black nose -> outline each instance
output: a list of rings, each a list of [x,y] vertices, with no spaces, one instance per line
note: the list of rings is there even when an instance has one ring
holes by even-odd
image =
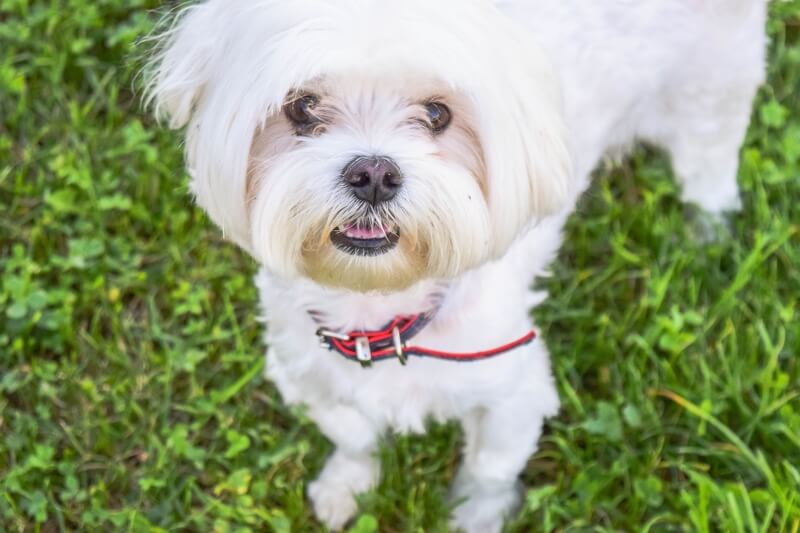
[[[393,160],[387,157],[372,157],[362,156],[354,159],[346,166],[343,172],[343,179],[352,189],[356,197],[374,206],[382,202],[388,201],[395,197],[401,187],[403,178],[399,168]]]

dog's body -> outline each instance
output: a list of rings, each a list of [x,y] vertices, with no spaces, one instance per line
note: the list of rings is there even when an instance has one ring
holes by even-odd
[[[466,434],[464,462],[454,483],[454,524],[470,532],[498,531],[516,499],[515,480],[536,447],[544,419],[557,413],[558,399],[542,339],[496,357],[464,364],[416,357],[403,367],[398,360],[380,362],[367,369],[321,347],[315,332],[321,325],[334,331],[375,330],[396,317],[436,309],[434,320],[413,339],[416,345],[461,352],[493,348],[518,337],[530,328],[529,309],[545,297],[529,289],[535,277],[545,274],[560,245],[563,223],[589,182],[589,174],[603,155],[645,139],[668,149],[685,198],[713,215],[740,207],[735,170],[754,95],[764,76],[765,3],[758,0],[675,0],[587,2],[568,0],[509,0],[463,3],[414,1],[379,5],[368,0],[338,0],[325,5],[326,14],[310,12],[321,3],[305,0],[290,8],[263,0],[264,19],[274,15],[281,24],[253,18],[227,20],[238,27],[210,40],[202,16],[224,26],[228,9],[214,0],[184,19],[161,59],[152,91],[178,126],[192,119],[189,155],[199,201],[219,224],[265,265],[258,277],[269,348],[266,371],[288,403],[302,404],[337,449],[308,491],[318,517],[334,529],[342,526],[356,513],[355,495],[374,486],[380,474],[374,451],[384,430],[423,431],[426,418],[461,420]],[[299,164],[281,166],[281,157],[305,146],[273,148],[290,137],[283,120],[254,119],[248,156],[247,177],[241,184],[203,173],[215,163],[197,152],[227,141],[203,138],[213,110],[233,123],[223,92],[214,83],[213,62],[195,50],[202,34],[206,47],[225,46],[236,50],[235,34],[248,39],[257,31],[291,33],[291,41],[266,44],[272,48],[299,46],[309,26],[320,33],[320,17],[337,17],[369,26],[388,21],[424,32],[428,20],[444,16],[465,18],[443,29],[465,40],[465,52],[487,76],[511,76],[496,83],[521,90],[510,98],[533,100],[540,108],[516,110],[527,121],[541,121],[541,131],[531,133],[515,122],[504,125],[510,150],[542,153],[541,160],[515,166],[501,139],[496,141],[480,111],[450,95],[448,105],[470,118],[430,137],[386,127],[378,135],[360,121],[359,142],[340,139],[336,149],[351,154],[338,160],[338,151],[305,154],[305,159],[332,160],[331,168],[318,167],[313,171],[325,176],[365,149],[392,156],[404,170],[452,155],[477,177],[479,188],[467,182],[439,186],[433,195],[408,183],[410,200],[423,203],[438,194],[453,204],[482,193],[487,206],[465,205],[465,215],[441,221],[434,214],[425,224],[466,225],[470,215],[476,217],[470,235],[490,240],[481,233],[486,226],[498,248],[470,255],[465,250],[474,245],[454,232],[445,246],[416,227],[426,245],[458,256],[457,266],[428,258],[427,266],[401,277],[407,263],[385,264],[386,287],[363,255],[333,268],[305,241],[301,248],[305,266],[291,273],[275,260],[278,239],[288,240],[279,217],[260,214],[278,212],[269,199],[291,198],[287,184],[272,185]],[[413,46],[430,47],[423,37],[409,36],[409,51],[389,51],[368,72],[382,71],[380,84],[344,59],[320,58],[321,67],[287,80],[276,95],[314,79],[313,91],[340,99],[329,108],[340,113],[347,95],[362,91],[387,109],[399,110],[382,83],[405,86],[407,78],[423,86],[431,80],[398,61],[426,61]],[[464,67],[440,75],[479,106],[485,105],[501,118],[491,88],[471,87]],[[530,204],[497,206],[496,184],[508,185],[530,166]],[[510,28],[479,30],[474,21],[504,25],[497,16],[511,19],[541,44],[557,72],[549,74],[537,49],[525,47]],[[570,163],[560,162],[557,120],[543,114],[560,107],[549,84],[560,79]],[[249,226],[242,230],[228,202],[229,188],[253,200],[243,203]],[[513,58],[495,65],[480,60],[482,37]],[[359,85],[316,85],[331,63]],[[528,58],[535,66],[532,80],[517,80],[505,71]],[[474,161],[466,147],[477,134],[483,155]],[[332,117],[318,137],[343,135]],[[574,171],[568,192],[558,188],[569,163]],[[384,49],[367,47],[350,55],[382,54]],[[400,22],[393,9],[420,13]],[[265,53],[264,68],[273,73],[275,58]],[[440,171],[459,181],[460,170],[442,167]],[[231,69],[227,89],[235,88],[237,71]],[[534,224],[515,222],[522,210]],[[350,107],[350,115],[378,116]],[[477,32],[474,45],[466,44],[469,31]],[[311,208],[320,206],[305,186]],[[503,164],[515,175],[502,179]],[[192,71],[193,62],[212,72]],[[422,146],[430,141],[439,143],[438,150]],[[407,223],[397,214],[400,232]],[[263,111],[273,117],[275,103]],[[353,280],[370,278],[369,287]],[[438,39],[443,51],[451,43]],[[269,235],[258,233],[271,223]],[[221,180],[226,191],[214,189]],[[391,144],[401,137],[407,144]]]

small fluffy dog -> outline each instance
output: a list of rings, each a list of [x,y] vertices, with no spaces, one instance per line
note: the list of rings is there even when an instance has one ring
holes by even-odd
[[[196,199],[227,236],[263,265],[257,278],[267,330],[267,374],[289,404],[302,404],[337,449],[307,491],[318,518],[332,529],[342,528],[357,511],[356,495],[375,486],[380,474],[374,451],[384,430],[423,432],[426,420],[459,419],[465,431],[464,459],[453,483],[453,526],[469,532],[497,532],[518,499],[516,480],[537,445],[544,419],[557,413],[559,402],[544,341],[531,332],[529,310],[545,296],[529,289],[535,277],[545,274],[561,243],[563,225],[601,156],[642,139],[667,149],[684,198],[713,216],[739,208],[737,161],[755,93],[764,76],[766,0],[607,0],[603,2],[556,0],[208,0],[182,12],[153,61],[148,93],[157,113],[177,128],[186,126],[186,157]]]

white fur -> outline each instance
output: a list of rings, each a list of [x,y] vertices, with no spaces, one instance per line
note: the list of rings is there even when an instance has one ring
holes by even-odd
[[[499,357],[469,364],[414,358],[406,367],[389,360],[367,370],[319,347],[309,310],[322,315],[328,327],[344,330],[379,328],[392,317],[429,309],[433,294],[444,292],[444,301],[434,321],[415,338],[413,343],[442,350],[471,351],[497,346],[520,336],[530,327],[529,309],[545,297],[529,288],[535,277],[544,274],[559,248],[563,223],[589,182],[589,174],[603,155],[643,139],[668,149],[685,198],[714,215],[739,207],[737,161],[755,91],[764,78],[764,0],[672,0],[583,2],[578,0],[266,0],[236,1],[210,0],[187,10],[165,37],[151,77],[150,94],[158,112],[175,127],[187,126],[187,159],[197,200],[225,233],[265,265],[257,278],[267,330],[267,373],[288,403],[303,404],[337,449],[308,492],[318,517],[331,528],[342,528],[358,509],[354,496],[374,486],[380,474],[374,455],[379,435],[388,428],[421,433],[427,418],[462,420],[466,437],[464,462],[453,484],[454,525],[470,532],[497,532],[518,499],[514,482],[535,448],[545,418],[556,414],[559,404],[543,340]],[[401,246],[382,256],[358,259],[332,249],[326,232],[364,211],[341,187],[340,172],[349,160],[364,153],[394,157],[407,179],[395,205],[369,215],[401,227]],[[299,88],[323,93],[332,118],[322,133],[299,139],[280,111],[288,95]],[[422,102],[432,96],[444,97],[454,110],[454,124],[436,137],[417,124]]]

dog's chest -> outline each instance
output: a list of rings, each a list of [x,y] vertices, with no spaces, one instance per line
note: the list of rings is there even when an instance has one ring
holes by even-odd
[[[423,432],[426,419],[444,420],[462,417],[477,406],[505,396],[529,371],[531,345],[490,359],[467,363],[411,356],[404,367],[397,359],[382,360],[366,368],[334,351],[320,347],[315,331],[321,324],[337,331],[350,331],[362,327],[370,330],[382,328],[388,317],[405,315],[426,308],[428,297],[437,287],[425,287],[399,298],[361,299],[347,295],[333,298],[315,291],[304,293],[282,289],[262,274],[260,286],[263,303],[296,301],[293,306],[264,305],[268,328],[267,341],[271,349],[267,358],[268,376],[278,387],[286,403],[313,405],[352,405],[377,425],[403,431]],[[503,345],[529,330],[530,325],[524,301],[528,287],[499,263],[486,271],[481,279],[461,284],[461,290],[451,289],[434,320],[413,337],[412,345],[449,352],[473,352]],[[309,317],[309,310],[318,311],[319,322]]]
[[[371,367],[363,368],[355,361],[345,359],[337,353],[319,348],[301,359],[289,346],[277,346],[268,357],[271,380],[276,383],[285,401],[295,404],[333,405],[338,404],[352,405],[378,427],[390,427],[399,432],[424,432],[426,420],[444,421],[461,418],[477,406],[504,396],[526,372],[527,348],[492,359],[478,362],[464,363],[417,358],[410,358],[405,366],[394,360],[377,361]],[[442,343],[426,335],[423,342]],[[295,357],[284,357],[292,352]]]
[[[448,368],[444,365],[431,364],[427,361],[411,360],[407,366],[402,366],[392,361],[382,368],[358,369],[353,372],[349,372],[352,401],[373,420],[402,432],[423,432],[426,419],[441,421],[461,417],[471,406],[463,381],[459,381],[457,369]]]

